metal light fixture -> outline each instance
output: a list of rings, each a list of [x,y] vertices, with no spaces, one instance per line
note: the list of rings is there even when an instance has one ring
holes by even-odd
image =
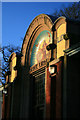
[[[67,40],[69,39],[68,34],[69,33],[67,33],[63,35],[63,37],[66,41]]]
[[[51,65],[50,64],[49,69],[50,74],[53,74],[57,72],[57,66],[55,65]]]
[[[65,34],[64,33],[63,38],[66,40],[71,39],[69,40],[77,39],[77,37],[80,38],[80,34],[79,36],[74,33],[69,32]]]
[[[46,46],[46,48],[48,51],[56,48],[56,44],[48,44],[50,45]]]
[[[6,94],[7,94],[7,90],[5,89],[3,89],[3,93]]]

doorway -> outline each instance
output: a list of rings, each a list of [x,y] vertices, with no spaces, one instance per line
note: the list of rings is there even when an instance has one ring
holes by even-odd
[[[50,112],[51,110],[50,114],[51,112],[50,118],[51,120],[55,120],[56,116],[56,75],[52,77],[51,78],[51,101],[50,102],[51,104],[50,107],[51,105],[50,109],[51,107]]]
[[[34,118],[38,120],[41,119],[39,120],[43,120],[45,116],[45,72],[43,72],[43,73],[35,75],[34,80],[34,95],[33,93],[34,97],[34,101],[33,108],[34,114]]]

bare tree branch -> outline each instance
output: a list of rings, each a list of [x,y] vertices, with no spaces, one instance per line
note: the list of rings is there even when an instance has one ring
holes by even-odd
[[[11,53],[15,52],[19,52],[20,54],[20,47],[18,46],[14,47],[16,46],[10,45],[6,45],[8,46],[4,46],[1,48],[0,46],[0,51],[2,54],[2,66],[0,66],[1,73],[2,79],[1,83],[2,82],[6,81],[5,80],[5,72],[9,70],[9,64],[8,60],[10,55],[11,55]]]
[[[54,15],[58,17],[63,16],[67,17],[68,18],[79,20],[80,20],[80,2],[74,2],[71,6],[65,7],[64,7],[58,11],[57,9],[53,14]]]

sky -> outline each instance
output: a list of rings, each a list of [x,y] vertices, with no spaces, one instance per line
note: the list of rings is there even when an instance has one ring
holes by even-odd
[[[72,2],[2,2],[2,46],[6,45],[10,45],[19,46],[21,47],[23,42],[23,39],[30,24],[34,18],[38,15],[43,13],[46,14],[52,15],[53,13],[56,9],[58,10],[64,6],[66,7],[67,6],[72,4]]]

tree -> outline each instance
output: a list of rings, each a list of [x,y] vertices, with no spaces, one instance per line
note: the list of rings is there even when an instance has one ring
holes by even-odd
[[[5,80],[5,72],[9,70],[9,64],[8,60],[10,55],[11,55],[12,52],[20,52],[20,47],[19,46],[15,46],[17,47],[10,45],[8,45],[1,48],[0,46],[0,52],[2,52],[2,67],[0,64],[0,72],[2,76],[2,82],[6,81]],[[58,11],[57,9],[53,14],[53,15],[57,17],[64,16],[68,18],[73,19],[80,20],[80,2],[74,2],[71,6],[65,7],[64,7]],[[1,61],[0,59],[0,63],[1,65]]]
[[[20,47],[19,46],[7,45],[8,46],[4,46],[1,48],[0,46],[0,51],[2,54],[2,65],[0,65],[0,69],[1,75],[0,75],[2,78],[2,80],[0,81],[3,85],[5,82],[5,71],[6,73],[9,69],[9,62],[8,61],[11,54],[11,53],[16,52],[20,53]],[[0,63],[1,63],[1,62],[0,61]]]
[[[67,17],[68,18],[73,19],[80,20],[80,2],[74,2],[73,4],[67,7],[64,7],[58,11],[57,9],[53,14],[54,15],[58,17],[63,16]]]

